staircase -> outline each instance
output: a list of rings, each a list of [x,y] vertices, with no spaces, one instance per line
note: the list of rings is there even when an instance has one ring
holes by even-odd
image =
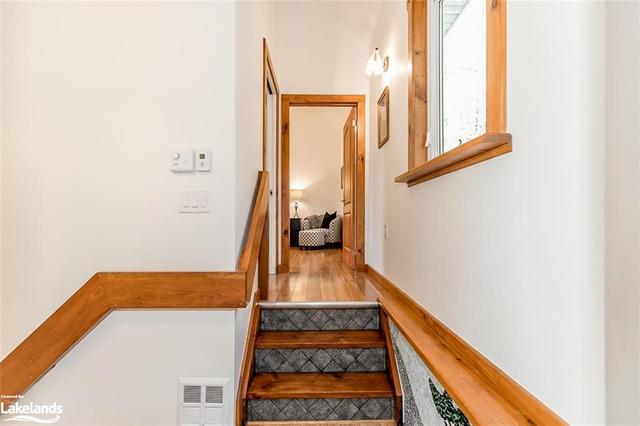
[[[386,319],[382,319],[379,304],[370,302],[289,304],[261,302],[259,324],[253,357],[253,370],[246,397],[246,418],[250,426],[264,422],[317,422],[338,421],[342,424],[398,424],[401,403],[399,383]]]

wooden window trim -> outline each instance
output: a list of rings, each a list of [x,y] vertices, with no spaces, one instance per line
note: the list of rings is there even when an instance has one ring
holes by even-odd
[[[427,0],[408,0],[409,55],[410,59],[408,125],[408,171],[396,177],[394,181],[412,186],[473,165],[512,151],[511,135],[506,131],[506,0],[487,0],[487,120],[486,133],[456,148],[428,161],[425,144],[428,127],[428,77],[427,54],[427,21],[428,13]]]

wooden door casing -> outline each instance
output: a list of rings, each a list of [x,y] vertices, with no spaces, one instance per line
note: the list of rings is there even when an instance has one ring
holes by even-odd
[[[289,273],[290,243],[289,217],[290,201],[289,192],[290,178],[289,174],[290,138],[290,107],[348,107],[355,109],[356,123],[352,133],[354,149],[354,155],[352,159],[352,196],[353,202],[351,207],[352,215],[351,227],[353,238],[352,248],[356,270],[366,270],[365,253],[365,164],[366,126],[365,119],[366,99],[364,95],[309,94],[283,94],[281,100],[281,149],[280,153],[281,175],[280,186],[281,192],[280,219],[281,223],[280,236],[282,262],[278,266],[278,273]]]

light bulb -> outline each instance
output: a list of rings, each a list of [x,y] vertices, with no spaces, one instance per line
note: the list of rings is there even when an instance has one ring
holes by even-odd
[[[380,55],[378,47],[374,51],[368,61],[365,71],[367,75],[381,75],[384,71],[384,66],[383,61]]]

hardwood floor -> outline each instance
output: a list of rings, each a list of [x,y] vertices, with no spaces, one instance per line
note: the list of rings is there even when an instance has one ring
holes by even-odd
[[[342,249],[301,250],[292,247],[290,254],[290,272],[286,274],[280,274],[270,277],[269,288],[269,301],[295,302],[312,301],[376,301],[376,296],[368,274],[351,270],[342,262]]]

